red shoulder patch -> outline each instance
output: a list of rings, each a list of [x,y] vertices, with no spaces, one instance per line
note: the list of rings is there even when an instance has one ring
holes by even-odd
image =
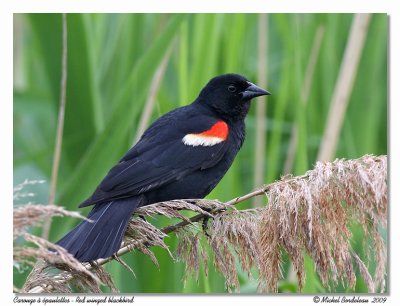
[[[225,122],[221,120],[214,124],[210,129],[196,135],[199,135],[207,137],[215,137],[219,138],[223,140],[226,140],[228,136],[229,131],[228,126]]]
[[[212,146],[222,142],[226,140],[228,136],[229,131],[228,130],[228,126],[225,122],[221,120],[216,123],[209,129],[203,132],[194,134],[187,134],[182,140],[185,145],[194,146]]]

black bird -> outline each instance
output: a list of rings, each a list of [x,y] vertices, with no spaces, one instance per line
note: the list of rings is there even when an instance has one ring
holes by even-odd
[[[108,173],[91,196],[78,207],[94,206],[88,217],[92,222],[83,221],[57,243],[82,262],[94,260],[111,256],[119,249],[125,230],[133,212],[139,207],[153,203],[175,199],[202,198],[211,192],[230,167],[245,138],[245,125],[244,120],[249,110],[251,99],[263,95],[269,95],[270,93],[251,83],[243,76],[236,74],[226,74],[212,78],[192,104],[178,108],[162,116],[147,129],[139,140]]]

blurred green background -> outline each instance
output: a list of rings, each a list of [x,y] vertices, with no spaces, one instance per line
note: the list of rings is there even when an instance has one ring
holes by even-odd
[[[56,203],[71,210],[77,210],[77,205],[91,193],[109,169],[134,142],[140,121],[147,125],[161,115],[176,107],[190,103],[209,79],[218,74],[233,72],[243,74],[253,82],[263,86],[272,93],[263,109],[253,104],[247,119],[247,138],[231,169],[209,197],[225,201],[252,191],[255,187],[254,173],[260,173],[263,183],[270,183],[286,172],[301,174],[313,167],[317,157],[324,131],[332,96],[354,15],[348,14],[187,14],[68,14],[68,74],[66,112],[61,161],[58,179]],[[14,185],[28,179],[44,179],[47,183],[34,186],[35,203],[47,203],[57,123],[60,90],[62,42],[62,14],[14,14]],[[335,156],[339,158],[356,158],[366,154],[387,154],[387,14],[374,14],[371,18],[359,66],[356,73]],[[136,278],[118,263],[112,263],[107,266],[121,292],[199,292],[216,293],[225,292],[223,279],[211,265],[207,278],[201,272],[198,283],[191,277],[183,287],[184,264],[173,261],[164,250],[153,248],[160,265],[159,269],[153,265],[149,258],[137,252],[122,257],[135,270]],[[314,57],[315,63],[306,104],[301,103],[308,63],[319,31],[320,48]],[[307,275],[304,292],[324,292],[311,260],[306,259]],[[77,220],[56,218],[51,225],[50,240],[55,241],[72,228]],[[289,262],[283,264],[285,279],[278,284],[280,292],[297,292],[297,283]],[[248,279],[246,274],[240,272],[241,293],[256,293],[257,283]],[[363,242],[361,228],[353,226],[353,246],[364,260],[366,255],[359,251]],[[294,125],[298,128],[298,144],[292,152],[294,156],[292,165],[288,164],[289,146]],[[20,287],[30,270],[14,271],[14,283]],[[151,90],[154,94],[154,107],[150,109],[150,122],[143,119]],[[367,292],[366,287],[358,273],[355,292]],[[255,156],[255,151],[262,152],[264,166],[260,168]],[[174,251],[176,244],[176,238],[172,236],[165,241]],[[172,222],[161,218],[153,221],[158,227]],[[339,285],[330,290],[336,292],[354,292]],[[267,118],[266,126],[256,123],[263,118]],[[238,206],[244,208],[252,206],[251,201]],[[257,133],[266,143],[255,141]],[[374,270],[374,260],[369,265],[370,272]],[[32,229],[37,235],[41,229]]]

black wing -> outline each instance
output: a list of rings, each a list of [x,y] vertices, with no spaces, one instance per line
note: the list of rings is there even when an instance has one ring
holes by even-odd
[[[184,177],[193,171],[206,169],[214,166],[221,160],[227,149],[226,141],[210,146],[192,146],[184,144],[182,140],[185,135],[191,133],[199,133],[208,129],[219,120],[206,115],[193,114],[195,118],[182,111],[177,113],[174,111],[162,117],[151,126],[144,134],[138,143],[128,151],[118,164],[113,167],[97,188],[91,197],[82,203],[79,207],[84,207],[97,203],[140,194],[157,188]]]

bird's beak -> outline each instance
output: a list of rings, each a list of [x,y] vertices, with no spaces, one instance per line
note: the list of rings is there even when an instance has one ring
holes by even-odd
[[[259,87],[254,84],[249,82],[249,87],[247,87],[245,91],[242,94],[243,99],[248,100],[249,100],[256,97],[266,95],[271,95],[271,93]]]

